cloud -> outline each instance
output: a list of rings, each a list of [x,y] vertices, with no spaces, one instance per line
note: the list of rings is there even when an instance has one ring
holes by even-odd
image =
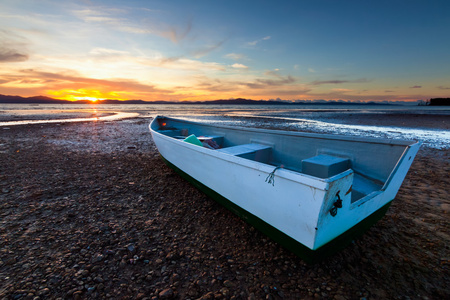
[[[292,99],[299,96],[300,95],[304,95],[311,91],[311,89],[305,88],[291,87],[293,88],[274,89],[272,89],[269,91],[268,92],[273,95],[282,96],[290,96],[291,98]],[[266,95],[261,95],[264,96]]]
[[[350,92],[354,91],[352,89],[336,88],[335,89],[331,89],[331,90],[336,92],[339,93],[343,93]]]
[[[296,82],[296,79],[290,75],[286,76],[288,77],[281,77],[280,75],[280,79],[276,80],[268,79],[257,79],[258,82],[268,85],[272,86],[276,86],[288,84]]]
[[[26,54],[20,53],[16,50],[14,49],[7,49],[3,47],[0,47],[0,63],[11,62],[20,62],[28,60],[29,56]]]
[[[222,46],[222,44],[227,40],[223,40],[213,45],[205,47],[202,49],[191,51],[191,55],[195,57],[195,58],[199,58],[213,51]]]
[[[244,85],[250,88],[255,89],[262,89],[270,87],[279,86],[281,86],[294,83],[296,80],[295,78],[289,75],[286,77],[279,76],[279,79],[256,79],[256,82],[254,82],[244,83]]]
[[[409,88],[413,89],[418,89],[423,87],[421,86],[416,85]]]
[[[181,29],[175,27],[171,27],[170,30],[166,31],[163,31],[162,37],[163,36],[168,37],[172,42],[177,43],[183,39],[188,35],[192,28],[192,20],[189,20],[186,27]]]
[[[191,33],[193,26],[192,18],[183,23],[182,21],[177,23],[181,25],[175,26],[165,21],[158,21],[161,11],[144,9],[146,15],[140,19],[132,18],[131,12],[125,10],[101,7],[92,8],[74,11],[75,16],[88,23],[98,23],[106,25],[116,30],[141,35],[156,35],[170,40],[175,44],[179,44]],[[189,51],[189,55],[195,58],[200,58],[221,47],[227,39],[224,39],[214,44],[195,48]]]
[[[17,35],[10,31],[0,30],[0,42],[1,40],[0,49],[0,63],[18,62],[22,62],[28,60],[29,56],[26,52],[26,43],[25,39]]]
[[[142,82],[132,79],[119,78],[103,79],[98,79],[85,77],[78,73],[71,71],[50,72],[37,69],[27,69],[4,75],[0,74],[0,91],[6,88],[8,94],[16,94],[24,96],[47,95],[63,99],[74,99],[78,97],[86,96],[102,98],[125,99],[162,100],[179,99],[176,87],[163,88],[149,82]]]
[[[255,46],[259,43],[263,41],[271,39],[271,36],[267,36],[265,37],[264,37],[260,39],[250,42],[246,43],[250,46]]]
[[[202,62],[194,60],[188,59],[179,59],[176,64],[173,65],[173,68],[179,69],[200,70],[214,70],[225,71],[225,67],[222,65],[218,63],[212,62]]]
[[[439,89],[446,90],[450,90],[450,87],[438,86],[437,88]]]
[[[102,88],[135,92],[152,92],[165,93],[170,92],[169,90],[159,89],[152,85],[140,83],[134,80],[124,79],[111,79],[107,80],[103,79],[98,79],[83,77],[73,72],[61,73],[56,73],[46,72],[30,69],[21,70],[21,73],[27,76],[28,80],[35,80],[41,83],[46,83],[50,89],[56,89],[69,88],[73,89],[84,88],[95,88],[99,89]]]
[[[183,91],[192,99],[198,98],[195,94],[201,94],[205,98],[215,99],[218,97],[225,99],[229,97],[242,97],[256,99],[267,99],[272,97],[285,96],[293,99],[310,91],[309,88],[296,83],[297,79],[292,76],[280,76],[276,78],[263,78],[251,79],[252,75],[246,72],[244,75],[240,75],[240,78],[226,79],[211,78],[204,75],[198,76],[197,75],[198,83],[179,88]]]
[[[329,84],[340,84],[350,82],[347,80],[328,80],[326,81],[315,81],[311,82],[312,85],[316,85]]]
[[[227,69],[222,64],[214,62],[204,62],[196,60],[186,58],[182,57],[160,57],[151,59],[147,58],[129,58],[132,60],[138,63],[138,64],[164,68],[168,69],[185,70],[192,70],[196,71],[201,70],[209,70],[224,71]]]
[[[118,10],[112,10],[104,7],[102,8],[98,8],[98,10],[92,9],[74,10],[73,13],[75,16],[87,23],[93,22],[97,22],[106,23],[112,25],[120,25],[126,20],[122,18],[117,18],[112,15],[118,13]],[[124,11],[119,11],[122,12]]]
[[[364,83],[369,82],[367,79],[363,78],[359,79],[353,80],[333,80],[319,81],[315,81],[311,82],[312,85],[316,85],[331,84],[335,84],[352,83]]]
[[[201,78],[201,81],[193,88],[208,92],[215,92],[213,93],[222,92],[236,92],[236,87],[234,83],[217,79],[203,78]],[[190,87],[180,87],[181,89],[185,89],[186,91],[190,91],[192,90],[192,86],[188,86]]]
[[[120,31],[137,34],[150,34],[154,32],[146,28],[136,26],[129,22],[124,18],[115,16],[119,11],[106,8],[102,7],[97,9],[92,8],[72,11],[74,15],[83,21],[87,23],[101,23],[108,26]],[[125,12],[121,11],[119,12],[122,14]]]
[[[269,76],[275,78],[273,79],[266,79],[258,78],[251,82],[244,83],[243,85],[253,89],[267,89],[265,88],[273,89],[273,87],[282,86],[289,86],[293,84],[297,81],[297,79],[291,75],[283,76],[278,73],[279,69],[275,69],[273,70],[269,70],[265,72],[264,71],[264,75]]]
[[[128,55],[129,53],[130,52],[112,49],[102,48],[93,48],[89,53],[93,55],[100,56],[115,56]]]
[[[236,64],[231,65],[232,68],[241,69],[248,69],[248,66],[238,63],[234,63]]]
[[[283,77],[278,73],[279,71],[279,69],[275,69],[273,70],[269,70],[264,72],[264,75],[269,76],[273,76],[279,78]]]
[[[177,56],[166,57],[161,53],[154,51],[150,57],[142,55],[140,56],[135,56],[126,51],[102,48],[95,48],[90,51],[91,56],[90,59],[94,59],[99,62],[110,62],[114,65],[119,61],[124,64],[127,64],[136,67],[140,67],[140,68],[149,66],[151,67],[175,70],[189,70],[198,71],[203,70],[224,71],[226,70],[226,66],[220,63],[191,59],[181,55]]]
[[[246,57],[242,54],[232,53],[228,53],[230,54],[227,54],[223,57],[234,60],[239,60],[244,58]]]
[[[112,27],[120,31],[137,34],[154,34],[168,39],[177,44],[189,34],[192,28],[192,20],[189,20],[185,27],[175,27],[165,23],[158,24],[151,22],[141,22],[140,24],[136,24],[136,20],[132,19],[126,18],[128,12],[125,10],[102,7],[91,8],[80,10],[74,10],[73,14],[80,19],[88,23],[102,23]],[[155,10],[144,10],[150,13],[159,13]]]

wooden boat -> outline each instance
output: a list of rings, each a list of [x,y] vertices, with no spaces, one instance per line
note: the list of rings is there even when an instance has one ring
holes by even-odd
[[[210,125],[159,116],[150,123],[150,130],[154,141],[161,155],[168,165],[210,196],[287,248],[310,262],[319,260],[344,247],[382,217],[395,197],[409,169],[420,146],[419,142],[411,141],[361,138],[322,134]]]

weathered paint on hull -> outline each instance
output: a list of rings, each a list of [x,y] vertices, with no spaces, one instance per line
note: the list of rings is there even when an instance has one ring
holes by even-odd
[[[189,182],[210,197],[228,209],[242,219],[278,243],[304,260],[309,263],[314,263],[322,260],[330,256],[346,247],[356,238],[360,236],[385,215],[392,201],[390,201],[357,224],[326,244],[315,250],[312,250],[287,235],[256,216],[240,207],[200,182],[181,170],[161,155],[166,164]]]

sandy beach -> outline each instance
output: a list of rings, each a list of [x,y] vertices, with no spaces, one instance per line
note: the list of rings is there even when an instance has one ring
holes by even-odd
[[[122,121],[24,125],[0,128],[0,299],[278,299],[450,299],[450,254],[449,197],[450,151],[423,147],[419,152],[395,200],[384,218],[346,249],[319,263],[310,265],[271,240],[193,187],[165,165],[159,156],[148,130],[149,118],[135,118]],[[448,118],[427,118],[424,126],[449,130]],[[395,116],[399,127],[420,124],[421,116]],[[348,117],[344,123],[376,122],[379,118]]]

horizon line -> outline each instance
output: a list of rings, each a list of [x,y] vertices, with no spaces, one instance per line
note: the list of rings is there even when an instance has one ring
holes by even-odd
[[[258,100],[242,98],[215,99],[207,100],[153,100],[131,99],[110,99],[106,98],[102,99],[95,99],[91,100],[87,99],[71,100],[55,98],[41,95],[37,96],[24,97],[17,95],[6,95],[0,94],[0,103],[25,103],[29,101],[38,104],[44,104],[48,102],[83,103],[94,104],[103,104],[106,102],[117,102],[115,103],[124,102],[159,103],[164,103],[169,104],[173,103],[178,104],[193,104],[197,103],[206,104],[213,102],[223,102],[220,104],[224,104],[228,102],[242,102],[264,104],[324,104],[328,103],[343,104],[397,104],[416,105],[422,103],[426,103],[433,98],[430,98],[426,100],[420,99],[407,101],[397,100],[383,100],[379,101],[375,100],[370,100],[366,101],[362,100],[324,99],[296,99],[286,100],[278,98],[265,100],[263,99]]]

